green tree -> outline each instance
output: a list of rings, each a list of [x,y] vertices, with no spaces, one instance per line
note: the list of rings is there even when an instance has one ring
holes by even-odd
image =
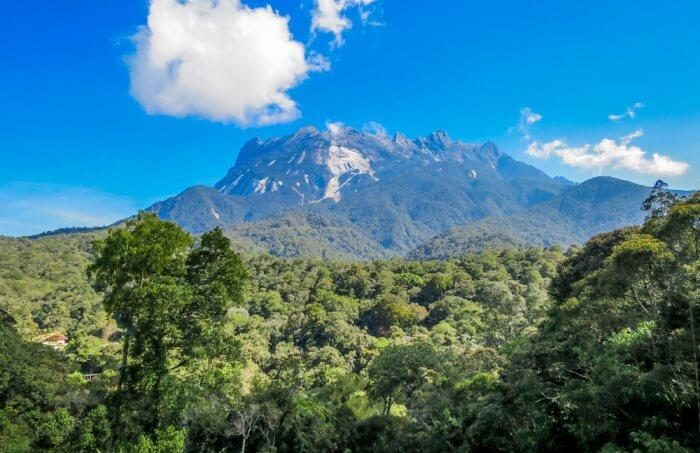
[[[35,429],[36,431],[36,438],[35,445],[40,448],[53,449],[61,449],[65,447],[74,428],[75,420],[65,408],[59,408],[54,411],[46,413],[39,414]]]
[[[233,354],[235,344],[223,329],[227,308],[241,303],[242,281],[246,274],[239,256],[231,250],[230,241],[217,229],[203,235],[196,245],[191,236],[173,223],[159,220],[154,214],[141,213],[137,218],[128,222],[125,228],[112,230],[105,239],[96,243],[97,256],[89,271],[99,288],[105,291],[104,303],[106,308],[124,329],[120,373],[115,396],[114,418],[118,432],[122,422],[122,406],[127,399],[137,411],[137,424],[142,424],[148,433],[154,433],[161,425],[164,381],[173,370],[188,364],[191,360]]]
[[[553,292],[558,299],[539,335],[526,349],[526,353],[511,360],[508,394],[518,395],[515,406],[508,411],[521,416],[514,418],[520,438],[532,449],[551,449],[567,445],[584,450],[641,448],[662,451],[679,451],[697,447],[700,439],[700,407],[698,398],[697,295],[699,262],[694,253],[700,231],[694,227],[700,216],[700,196],[678,201],[647,221],[641,229],[627,229],[593,238],[579,253],[568,260],[553,283]]]
[[[79,436],[77,444],[78,448],[82,451],[90,452],[106,450],[111,436],[107,410],[105,406],[101,405],[91,411],[79,422]]]
[[[371,364],[368,371],[370,396],[382,402],[383,406],[382,414],[389,415],[393,404],[397,403],[404,404],[411,398],[415,391],[425,384],[430,374],[434,372],[440,362],[437,351],[430,344],[419,342],[406,345],[391,345],[385,348]]]
[[[436,301],[455,285],[452,278],[449,274],[439,273],[441,274],[436,274],[431,277],[421,291],[420,298],[423,304],[428,305]]]
[[[137,453],[171,453],[184,452],[187,431],[183,429],[178,429],[172,426],[161,429],[158,429],[153,436],[140,435],[137,444],[133,450]]]
[[[368,323],[371,330],[380,336],[385,336],[393,325],[403,329],[416,324],[426,317],[427,311],[425,308],[417,304],[410,303],[400,296],[392,294],[384,294],[377,302],[368,315],[370,319]]]
[[[642,210],[647,212],[647,220],[667,215],[669,208],[675,203],[680,200],[680,197],[667,190],[668,184],[661,180],[657,180],[655,183],[649,196],[642,204]]]

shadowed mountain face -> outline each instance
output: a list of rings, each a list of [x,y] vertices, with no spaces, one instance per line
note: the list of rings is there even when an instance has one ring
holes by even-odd
[[[410,259],[443,259],[460,257],[469,252],[478,252],[488,248],[496,248],[526,246],[540,246],[582,244],[595,235],[622,227],[643,223],[645,214],[641,209],[641,205],[651,192],[649,187],[610,177],[597,177],[569,187],[558,196],[527,209],[507,216],[492,216],[472,223],[451,228],[433,238],[408,253]],[[681,196],[689,196],[693,191],[672,191]]]
[[[231,236],[283,256],[309,255],[372,258],[406,253],[451,228],[497,217],[502,222],[520,222],[523,216],[544,221],[543,243],[569,243],[585,240],[588,233],[637,222],[640,196],[648,194],[648,188],[611,178],[598,178],[577,186],[564,178],[552,178],[534,167],[518,161],[499,151],[494,143],[470,144],[452,139],[441,131],[411,140],[399,133],[392,137],[339,127],[322,132],[307,126],[290,136],[266,140],[254,139],[243,146],[236,163],[214,187],[196,186],[151,207],[160,217],[175,221],[191,232],[200,233],[218,226],[226,229]],[[581,233],[546,233],[547,223],[561,218],[585,223]],[[608,214],[618,209],[636,214],[622,218]],[[633,185],[634,195],[624,196]]]

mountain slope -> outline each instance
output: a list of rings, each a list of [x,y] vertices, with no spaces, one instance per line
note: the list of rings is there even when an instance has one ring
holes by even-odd
[[[234,196],[225,194],[213,188],[204,186],[194,186],[173,197],[155,204],[147,210],[155,212],[163,219],[174,221],[192,233],[200,233],[208,231],[216,227],[223,227],[243,222],[261,220],[297,207],[276,193],[263,197],[259,195],[243,196]]]
[[[497,248],[530,245],[547,246],[557,244],[566,246],[576,243],[583,243],[596,234],[643,222],[644,214],[640,208],[650,191],[649,187],[610,177],[596,177],[570,187],[555,198],[513,215],[490,217],[470,224],[452,228],[440,234],[408,253],[408,257],[414,259],[443,259],[462,256],[466,253],[482,251],[487,248]],[[676,191],[680,195],[687,195],[692,192]]]
[[[392,256],[391,252],[370,238],[366,234],[343,219],[311,211],[304,212],[294,211],[270,219],[256,222],[239,223],[228,227],[225,231],[227,235],[240,250],[248,252],[267,252],[275,256],[290,257],[316,257],[332,259],[377,259]]]

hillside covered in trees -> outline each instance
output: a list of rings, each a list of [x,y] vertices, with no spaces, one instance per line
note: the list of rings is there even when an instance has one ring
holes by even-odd
[[[0,244],[0,320],[0,451],[406,451],[694,451],[700,444],[697,341],[700,268],[700,196],[679,200],[659,186],[645,202],[646,224],[600,234],[581,247],[514,248],[510,245],[439,261],[388,259],[366,262],[279,258],[268,255],[236,253],[220,229],[195,238],[174,225],[147,213],[112,231],[58,235],[31,240],[3,238]],[[35,342],[42,332],[61,330],[70,338],[67,346],[55,350]]]

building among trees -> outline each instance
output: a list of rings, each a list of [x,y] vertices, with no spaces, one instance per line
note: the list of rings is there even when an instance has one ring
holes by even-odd
[[[41,338],[41,342],[42,344],[56,348],[60,348],[66,346],[69,340],[65,335],[58,331],[52,333]]]

